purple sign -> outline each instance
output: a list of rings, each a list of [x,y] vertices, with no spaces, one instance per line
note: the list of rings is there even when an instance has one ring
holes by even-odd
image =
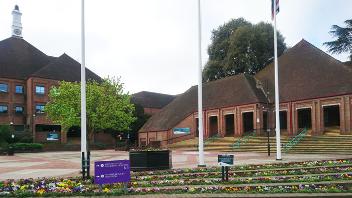
[[[129,182],[130,180],[130,161],[128,160],[117,160],[113,161],[99,161],[95,162],[95,184],[108,184],[122,182]]]

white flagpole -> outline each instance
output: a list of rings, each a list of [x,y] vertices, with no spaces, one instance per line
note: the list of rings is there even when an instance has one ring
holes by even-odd
[[[203,120],[202,101],[202,64],[201,39],[202,41],[201,32],[201,27],[202,29],[201,22],[201,5],[200,0],[198,0],[198,27],[198,62],[199,66],[198,75],[198,123],[199,129],[198,127],[199,133],[199,143],[198,147],[199,151],[199,159],[198,166],[200,167],[204,167],[205,165],[204,159],[204,155],[203,128]]]
[[[276,14],[277,7],[276,0],[273,0],[274,6],[274,11],[273,9],[274,17],[274,46],[275,66],[275,111],[276,131],[276,148],[277,152],[276,159],[278,160],[282,160],[281,153],[280,128],[279,108],[279,91],[278,66],[277,47],[277,40],[276,21]]]
[[[85,15],[84,0],[81,0],[81,153],[84,152],[85,156],[86,159],[87,157],[87,142],[86,123],[86,90],[85,61]]]

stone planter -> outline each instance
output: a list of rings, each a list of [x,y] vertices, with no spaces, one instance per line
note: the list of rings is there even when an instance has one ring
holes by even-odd
[[[130,163],[130,167],[132,171],[156,170],[171,169],[172,167],[172,155],[170,150],[159,150],[157,151],[130,151],[129,154]]]

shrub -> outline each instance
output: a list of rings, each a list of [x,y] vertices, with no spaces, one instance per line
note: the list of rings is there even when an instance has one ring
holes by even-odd
[[[0,125],[0,142],[9,142],[11,141],[10,126],[8,125]]]
[[[106,149],[109,147],[105,144],[100,142],[97,142],[92,145],[97,149]]]
[[[25,134],[19,138],[18,142],[21,143],[33,143],[33,136],[31,134],[27,133]]]
[[[25,151],[42,150],[43,148],[43,144],[35,143],[14,143],[16,144],[11,144],[11,146],[15,149],[13,150],[20,151]]]

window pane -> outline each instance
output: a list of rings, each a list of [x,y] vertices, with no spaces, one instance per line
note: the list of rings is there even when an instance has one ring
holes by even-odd
[[[15,108],[15,112],[18,113],[23,113],[23,107],[19,106],[16,106]]]
[[[0,86],[0,92],[8,92],[8,85],[3,83],[1,83]]]
[[[36,105],[36,113],[40,113],[38,114],[43,113],[44,113],[44,105]]]
[[[36,86],[36,94],[44,94],[45,92],[45,87],[43,86]]]
[[[25,125],[14,125],[14,130],[17,132],[24,132],[25,130]]]
[[[23,93],[23,86],[19,85],[16,85],[16,89],[15,92],[18,93]]]
[[[7,113],[8,111],[8,107],[4,105],[1,105],[0,108],[0,113]]]

